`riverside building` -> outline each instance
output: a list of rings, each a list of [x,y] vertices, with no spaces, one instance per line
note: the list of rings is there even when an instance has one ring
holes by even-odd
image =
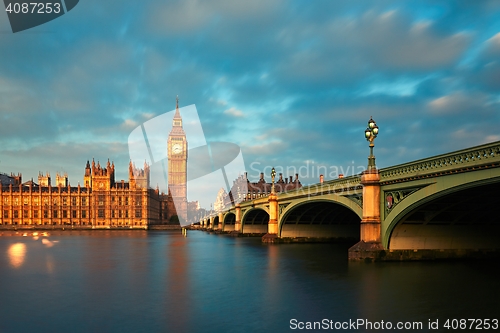
[[[150,166],[145,162],[143,168],[138,168],[130,161],[129,166],[128,181],[115,182],[115,165],[108,160],[105,166],[87,161],[84,172],[84,186],[70,187],[67,175],[56,174],[56,184],[52,184],[50,174],[39,174],[37,183],[32,180],[23,183],[21,174],[14,175],[0,174],[0,226],[44,227],[67,226],[86,228],[147,228],[154,225],[179,225],[179,216],[184,220],[188,220],[188,207],[200,207],[195,203],[187,203],[187,141],[182,126],[182,118],[180,114],[177,100],[175,115],[173,119],[173,126],[168,138],[168,150],[167,154],[169,162],[168,183],[168,194],[160,193],[159,189],[150,189]],[[174,205],[174,200],[180,204]]]
[[[167,207],[162,201],[168,201],[168,196],[159,193],[158,189],[149,189],[149,167],[146,163],[143,169],[138,169],[130,163],[129,168],[129,181],[115,182],[114,176],[115,172],[114,165],[109,163],[104,167],[94,161],[90,164],[87,160],[84,178],[84,186],[73,187],[69,185],[67,175],[56,175],[56,183],[53,187],[50,175],[39,174],[37,183],[31,180],[22,184],[22,174],[8,176],[3,174],[0,189],[0,224],[4,225],[41,227],[54,226],[64,226],[102,228],[118,227],[133,228],[146,228],[151,225],[169,223]]]

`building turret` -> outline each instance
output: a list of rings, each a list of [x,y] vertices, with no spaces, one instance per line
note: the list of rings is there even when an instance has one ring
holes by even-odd
[[[56,186],[68,187],[68,176],[66,172],[64,175],[57,173],[56,174]]]
[[[45,176],[44,176],[42,172],[39,172],[38,178],[38,182],[40,186],[46,187],[51,186],[51,180],[50,173],[47,172]]]
[[[106,167],[101,167],[99,160],[96,166],[94,159],[92,165],[92,173],[90,179],[90,183],[89,187],[90,187],[94,190],[108,190],[114,186],[115,182],[114,165],[112,167],[108,159]]]
[[[150,167],[145,160],[144,165],[144,169],[140,169],[135,167],[135,165],[130,162],[129,167],[129,181],[131,188],[146,188],[146,189],[150,188]]]
[[[14,181],[14,185],[21,185],[22,183],[22,175],[23,174],[19,173],[16,175],[15,176],[12,172],[11,174],[11,178],[12,177]]]
[[[85,169],[84,180],[84,185],[87,189],[88,188],[92,187],[92,170],[88,159],[87,162]],[[94,165],[94,160],[93,162],[93,167]]]

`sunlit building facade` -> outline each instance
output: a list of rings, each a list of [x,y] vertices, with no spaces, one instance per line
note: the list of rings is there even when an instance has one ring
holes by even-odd
[[[227,193],[222,189],[218,194],[214,205],[218,207],[216,211],[222,210],[226,207],[232,206],[237,202],[253,200],[263,197],[268,197],[271,192],[272,183],[265,182],[264,173],[260,173],[260,178],[258,182],[249,182],[246,171],[244,175],[240,175],[237,179],[233,181],[233,184],[229,193]],[[289,178],[284,178],[281,172],[279,178],[275,183],[274,189],[275,193],[282,193],[301,188],[302,184],[299,180],[298,174],[295,174],[295,179],[293,179],[291,175]]]
[[[66,175],[56,175],[56,185],[52,187],[50,175],[39,174],[38,183],[31,181],[23,183],[21,174],[11,176],[3,175],[0,191],[0,199],[1,225],[35,226],[64,226],[100,228],[146,228],[151,225],[162,224],[168,224],[167,216],[162,210],[161,200],[165,198],[157,190],[149,188],[149,167],[146,163],[143,169],[139,169],[130,163],[129,168],[129,181],[114,182],[115,168],[113,163],[109,163],[104,167],[93,161],[91,165],[87,160],[84,176],[84,186],[71,187]]]
[[[56,184],[52,184],[50,174],[39,173],[38,184],[32,180],[23,183],[21,174],[13,175],[0,174],[0,226],[29,226],[33,227],[68,226],[87,228],[147,228],[153,225],[179,225],[179,221],[189,221],[188,210],[191,218],[198,215],[200,208],[198,202],[187,202],[187,170],[188,144],[184,130],[177,98],[176,109],[167,143],[168,168],[168,193],[160,193],[159,189],[150,189],[150,166],[145,162],[143,168],[138,168],[130,161],[128,181],[115,182],[115,165],[108,160],[106,166],[87,161],[84,172],[83,186],[72,187],[69,183],[67,174],[56,174]]]

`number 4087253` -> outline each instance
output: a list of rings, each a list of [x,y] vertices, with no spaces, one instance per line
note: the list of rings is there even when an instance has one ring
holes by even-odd
[[[9,3],[6,8],[6,12],[11,13],[20,14],[18,13],[29,14],[27,13],[36,14],[49,14],[53,13],[57,14],[61,12],[61,4],[56,2],[57,3],[36,3],[30,2],[32,3]]]

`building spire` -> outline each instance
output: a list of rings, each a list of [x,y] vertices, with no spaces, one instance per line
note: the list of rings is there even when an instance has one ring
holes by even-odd
[[[179,98],[177,94],[176,101],[176,109],[174,117],[174,121],[173,125],[176,126],[181,126],[182,128],[182,120],[179,109]],[[177,123],[176,121],[177,119]]]

